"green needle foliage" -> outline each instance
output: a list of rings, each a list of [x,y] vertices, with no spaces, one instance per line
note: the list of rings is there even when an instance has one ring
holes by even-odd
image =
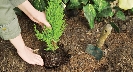
[[[62,0],[49,0],[48,3],[48,5],[45,10],[46,10],[45,13],[46,11],[46,16],[49,23],[51,24],[52,28],[51,29],[49,28],[44,27],[44,31],[40,32],[37,30],[36,26],[34,27],[35,29],[36,35],[39,40],[44,41],[47,43],[47,48],[44,50],[52,50],[53,51],[57,49],[58,48],[57,43],[60,39],[59,39],[63,32],[65,28],[66,24],[65,25],[65,20],[63,20],[64,16],[64,10],[61,4]]]

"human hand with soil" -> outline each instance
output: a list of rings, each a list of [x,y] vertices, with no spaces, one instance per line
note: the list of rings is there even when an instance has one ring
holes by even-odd
[[[18,55],[25,61],[30,64],[36,65],[35,64],[43,66],[44,64],[43,60],[40,55],[38,55],[32,52],[34,51],[30,48],[26,46],[25,45],[23,40],[21,34],[20,35],[13,39],[10,39],[10,41],[14,46],[17,50]]]
[[[26,1],[19,5],[18,8],[22,10],[31,20],[39,24],[40,24],[43,28],[45,24],[47,26],[45,27],[51,28],[51,26],[47,20],[46,19],[45,13],[43,12],[41,12],[35,9],[28,0],[26,0]]]

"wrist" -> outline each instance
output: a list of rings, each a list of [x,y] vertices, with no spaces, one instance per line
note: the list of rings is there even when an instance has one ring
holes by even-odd
[[[25,51],[26,47],[27,46],[24,46],[20,48],[16,48],[17,50],[17,52],[21,52]]]

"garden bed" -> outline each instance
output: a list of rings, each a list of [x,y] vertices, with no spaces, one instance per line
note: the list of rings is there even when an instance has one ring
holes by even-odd
[[[103,58],[99,61],[95,60],[94,57],[86,53],[85,54],[85,49],[87,46],[87,44],[91,44],[95,45],[100,35],[100,34],[102,27],[110,21],[110,19],[102,19],[102,21],[100,22],[95,22],[95,28],[91,30],[90,31],[88,23],[87,21],[83,15],[83,13],[79,11],[80,12],[76,15],[72,17],[70,16],[66,16],[65,18],[67,25],[65,30],[63,34],[60,39],[60,41],[64,46],[64,50],[69,52],[70,55],[71,53],[71,57],[69,62],[57,68],[49,69],[40,66],[34,65],[32,65],[28,64],[21,59],[18,55],[15,48],[13,46],[9,41],[5,41],[1,39],[0,40],[0,62],[1,60],[0,67],[0,71],[3,72],[91,72],[98,71],[115,72],[119,72],[124,71],[129,72],[133,71],[133,18],[131,15],[127,15],[127,20],[123,21],[116,19],[112,19],[112,21],[116,23],[119,27],[120,29],[120,33],[117,33],[113,28],[112,32],[106,40],[104,45],[103,48],[104,54]],[[22,36],[26,45],[32,48],[33,49],[37,49],[42,48],[44,44],[35,37],[34,26],[34,24],[27,16],[23,15],[22,16],[18,16],[19,21],[22,31]]]

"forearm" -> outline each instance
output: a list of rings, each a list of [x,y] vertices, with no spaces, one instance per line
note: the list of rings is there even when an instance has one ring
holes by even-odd
[[[35,15],[33,14],[37,12],[37,11],[31,4],[28,0],[26,0],[26,1],[19,5],[18,4],[18,8],[22,10],[27,16],[30,16],[28,17]]]
[[[46,19],[45,13],[43,12],[41,12],[35,9],[28,0],[26,0],[26,1],[19,5],[18,4],[18,8],[22,10],[31,20],[39,24],[43,27],[45,26],[43,25],[45,25],[50,28],[51,28],[51,26],[47,20]]]
[[[21,36],[21,33],[20,35],[13,39],[10,39],[10,41],[14,46],[17,50],[18,51],[22,51],[24,49],[25,45],[23,40]]]

